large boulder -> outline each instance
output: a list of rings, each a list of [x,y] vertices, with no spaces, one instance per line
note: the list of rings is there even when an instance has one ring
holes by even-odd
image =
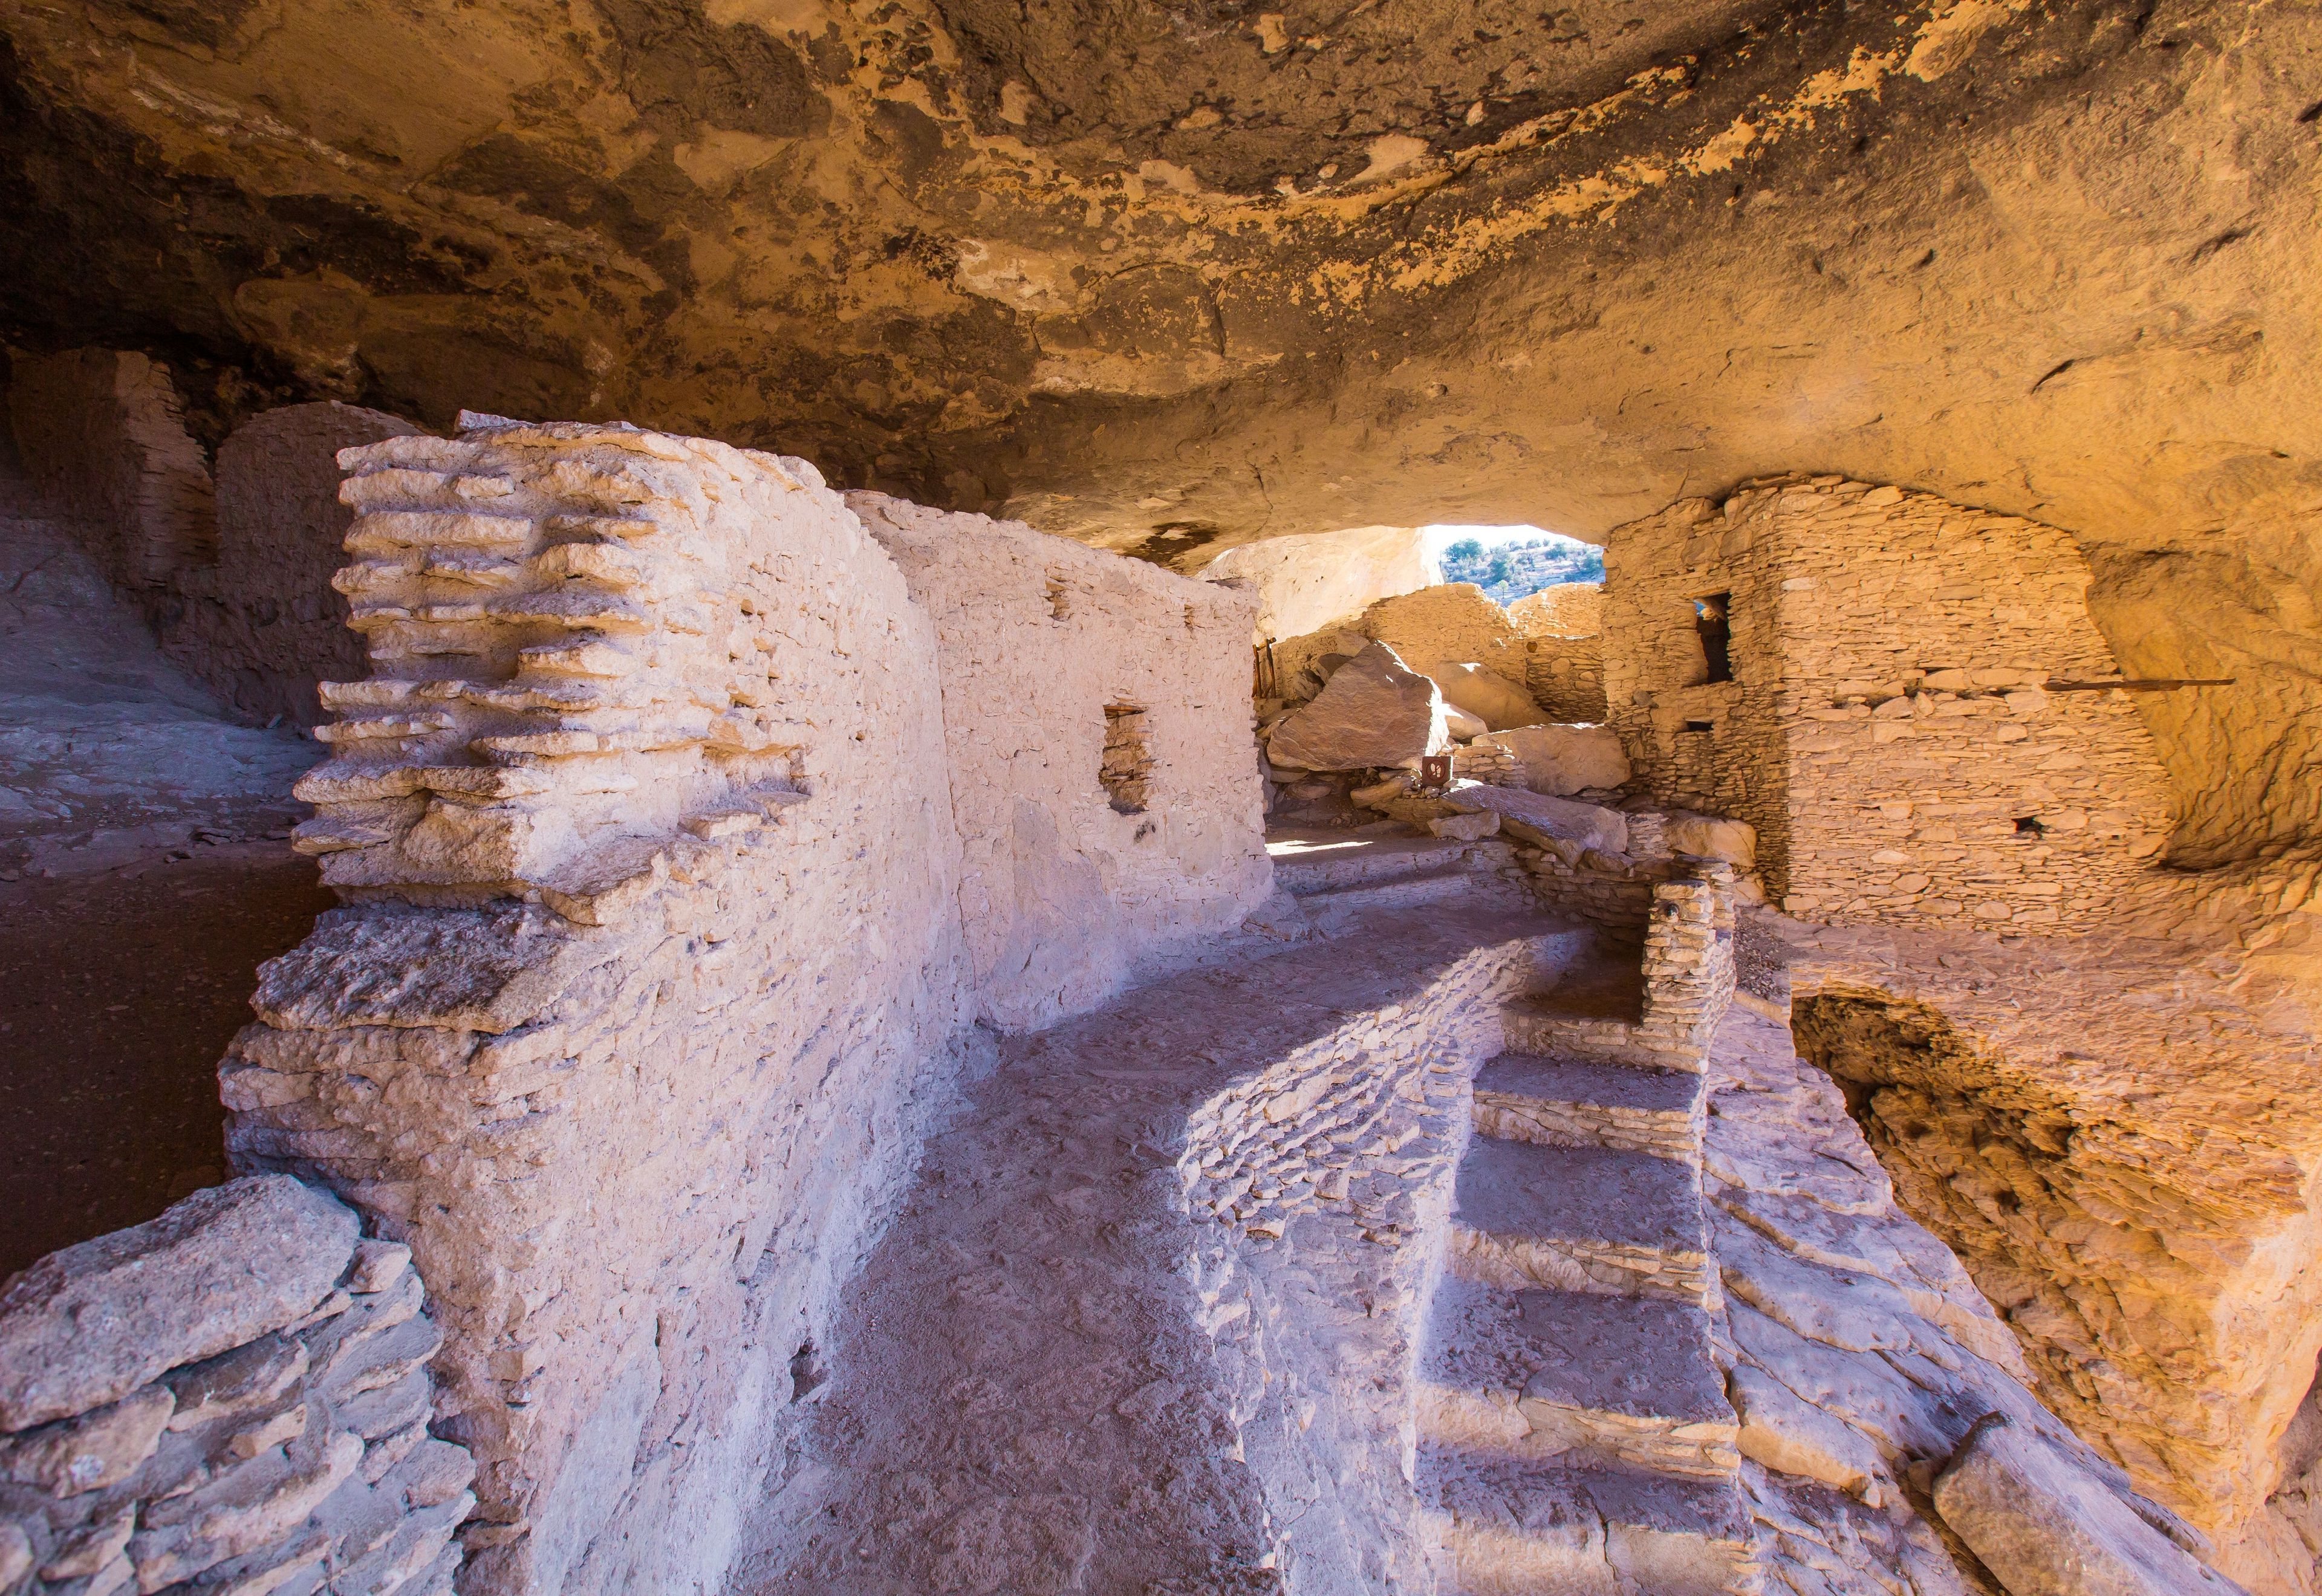
[[[1756,835],[1754,827],[1742,821],[1691,814],[1672,814],[1668,817],[1664,830],[1665,840],[1673,852],[1728,862],[1743,870],[1754,868]]]
[[[1268,738],[1267,752],[1271,763],[1284,768],[1330,771],[1412,766],[1424,756],[1449,752],[1452,743],[1442,696],[1433,680],[1411,670],[1391,646],[1376,643],[1333,672],[1320,695],[1277,723]]]
[[[1405,594],[1440,582],[1440,575],[1421,528],[1366,526],[1323,533],[1272,538],[1225,551],[1199,573],[1205,580],[1245,580],[1256,586],[1261,602],[1256,627],[1262,639],[1294,638],[1358,616],[1378,600]]]
[[[2093,1474],[2045,1440],[1995,1413],[1976,1427],[1933,1483],[1933,1500],[1943,1520],[2013,1596],[2241,1596],[2242,1587],[2210,1570]]]
[[[1626,817],[1618,810],[1516,789],[1469,783],[1457,786],[1445,794],[1441,801],[1464,813],[1489,811],[1499,814],[1501,833],[1576,859],[1586,850],[1608,855],[1625,853],[1629,843]]]
[[[1609,727],[1591,725],[1551,724],[1528,725],[1495,732],[1490,740],[1506,748],[1523,767],[1525,785],[1535,793],[1563,797],[1585,790],[1617,789],[1629,780],[1632,771],[1618,737]]]
[[[1540,708],[1527,692],[1501,675],[1476,662],[1429,661],[1415,667],[1434,680],[1449,703],[1483,723],[1491,731],[1532,725],[1540,719]]]

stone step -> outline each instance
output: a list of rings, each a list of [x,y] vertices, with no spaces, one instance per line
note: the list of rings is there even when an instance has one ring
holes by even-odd
[[[1459,1589],[1469,1596],[1756,1596],[1765,1584],[1751,1520],[1737,1483],[1488,1456],[1430,1446],[1421,1453],[1422,1489],[1431,1489],[1438,1505],[1438,1528],[1456,1565]]]
[[[1739,1470],[1738,1423],[1712,1354],[1709,1315],[1696,1305],[1664,1300],[1531,1290],[1510,1292],[1451,1277],[1439,1286],[1421,1418],[1422,1434],[1440,1444],[1540,1460],[1551,1457],[1708,1478],[1729,1478]]]
[[[1706,1249],[1698,1175],[1688,1164],[1644,1154],[1598,1147],[1547,1146],[1492,1136],[1472,1140],[1457,1176],[1456,1215],[1449,1239],[1448,1265],[1466,1277],[1501,1286],[1667,1297],[1715,1308],[1717,1286]]]
[[[1332,837],[1325,834],[1269,838],[1268,848],[1277,887],[1299,897],[1376,882],[1466,869],[1469,865],[1473,844],[1427,836]]]
[[[1441,902],[1487,889],[1488,880],[1463,868],[1457,867],[1297,894],[1297,900],[1312,920],[1326,928],[1334,921],[1357,912],[1384,909],[1407,909]]]
[[[1651,1066],[1509,1053],[1491,1060],[1476,1073],[1473,1087],[1474,1124],[1480,1135],[1554,1146],[1599,1146],[1652,1154],[1697,1166],[1705,1122],[1705,1077]]]

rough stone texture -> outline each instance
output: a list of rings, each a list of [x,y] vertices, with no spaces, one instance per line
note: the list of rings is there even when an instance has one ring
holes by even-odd
[[[55,1253],[10,1280],[0,1294],[0,1429],[17,1430],[110,1403],[176,1365],[201,1361],[302,1317],[325,1299],[343,1271],[356,1240],[356,1218],[344,1206],[286,1177],[240,1180],[189,1197],[158,1219]]]
[[[220,1072],[238,1163],[294,1170],[337,1189],[414,1253],[443,1301],[446,1427],[478,1456],[482,1519],[467,1532],[473,1591],[714,1584],[733,1546],[740,1481],[772,1437],[793,1354],[822,1333],[834,1290],[961,1068],[970,1009],[933,630],[893,563],[805,464],[630,430],[484,424],[456,442],[407,437],[349,452],[356,564],[341,579],[370,639],[375,677],[326,689],[336,757],[308,780],[325,812],[302,833],[360,898],[263,974],[258,1013]]]
[[[1374,603],[1439,583],[1442,578],[1421,528],[1372,526],[1266,540],[1224,551],[1200,570],[1203,580],[1243,580],[1255,586],[1259,600],[1254,635],[1258,642],[1298,637],[1351,622]]]
[[[2038,942],[1896,930],[1812,930],[1780,923],[1803,1050],[1838,1077],[1905,1209],[1952,1249],[2021,1343],[2043,1399],[2150,1494],[2200,1526],[2217,1543],[2219,1568],[2254,1591],[2304,1593],[2315,1589],[2315,1553],[2301,1537],[2313,1452],[2303,1426],[2322,1325],[2312,1270],[2315,1170],[2322,1167],[2322,1102],[2317,1101],[2310,927],[2317,878],[2309,863],[2185,882],[2181,898],[2102,935]]]
[[[1452,743],[1441,694],[1431,679],[1410,670],[1394,647],[1373,642],[1352,661],[1336,670],[1320,694],[1273,727],[1266,742],[1267,758],[1277,767],[1332,771],[1394,767],[1415,768],[1422,756],[1449,752]]]
[[[2036,523],[1965,509],[1930,496],[1818,477],[1751,485],[1722,503],[1696,499],[1612,534],[1606,547],[1606,681],[1612,716],[1647,793],[1659,801],[1752,823],[1769,889],[1789,912],[1816,920],[1938,924],[1950,920],[2081,930],[2118,910],[2160,855],[2168,837],[2167,794],[2151,736],[2126,693],[2051,689],[2116,679],[2117,670],[2087,609],[2088,569],[2064,534]],[[1693,600],[1730,594],[1731,680],[1707,681]]]
[[[85,1595],[169,1589],[242,1593],[383,1592],[448,1596],[462,1556],[452,1535],[474,1505],[469,1454],[429,1434],[435,1387],[426,1363],[441,1342],[407,1251],[358,1240],[356,1215],[330,1197],[282,1176],[261,1176],[197,1193],[154,1221],[54,1254],[13,1279],[0,1299],[0,1578],[9,1589]]]
[[[983,516],[943,513],[876,495],[854,495],[848,502],[904,574],[912,600],[933,619],[943,703],[949,798],[963,850],[959,904],[983,1017],[1010,1030],[1036,1026],[1087,1008],[1120,989],[1135,967],[1195,939],[1234,928],[1273,889],[1261,839],[1262,786],[1251,755],[1247,693],[1252,596],[1245,589],[1197,581]]]
[[[168,369],[140,353],[87,349],[15,360],[9,396],[11,426],[32,479],[113,582],[133,588],[165,588],[178,573],[216,559],[215,509],[208,461],[185,428],[180,400]]]
[[[1473,583],[1441,583],[1372,605],[1352,625],[1363,634],[1392,647],[1417,669],[1432,670],[1446,663],[1479,666],[1522,693],[1528,677],[1524,641],[1499,606]]]
[[[1542,713],[1525,690],[1495,672],[1471,661],[1430,661],[1423,671],[1435,680],[1447,701],[1476,721],[1479,729],[1467,736],[1538,723]]]
[[[1631,779],[1631,766],[1617,734],[1600,725],[1532,725],[1495,733],[1489,741],[1507,749],[1522,770],[1522,784],[1535,792],[1565,798],[1585,790],[1610,791],[1625,784]]]
[[[1600,582],[1567,582],[1547,587],[1504,606],[1510,624],[1526,639],[1580,639],[1600,635],[1603,629],[1604,585]]]
[[[1979,1424],[1934,1482],[1932,1495],[1943,1520],[2002,1582],[2011,1596],[2186,1596],[2201,1591],[2236,1592],[2241,1588],[2217,1575],[2130,1509],[2120,1499],[2038,1438],[2023,1436],[2003,1417]]]
[[[420,431],[399,418],[343,404],[327,403],[271,409],[236,430],[218,450],[215,472],[216,561],[179,574],[172,584],[183,607],[161,629],[167,652],[246,716],[310,727],[323,716],[315,689],[321,680],[348,679],[364,670],[363,640],[348,627],[348,600],[333,587],[353,514],[339,501],[338,451]]]
[[[1607,718],[1604,683],[1603,583],[1565,583],[1544,588],[1506,607],[1511,623],[1526,638],[1526,688],[1551,721],[1595,724]]]
[[[2093,1452],[2025,1389],[2029,1374],[2016,1342],[1952,1255],[1903,1210],[1879,1162],[1851,1119],[1839,1085],[1802,1058],[1778,1017],[1782,1008],[1756,999],[1728,1013],[1713,1046],[1705,1181],[1712,1204],[1712,1239],[1726,1295],[1723,1361],[1743,1424],[1744,1480],[1760,1531],[1770,1591],[1813,1596],[1907,1591],[1915,1596],[1962,1596],[1989,1591],[1941,1510],[1937,1477],[1994,1413],[2050,1459],[2016,1482],[2016,1510],[2060,1521],[2091,1513],[2137,1526],[2150,1543],[2206,1554],[2203,1538],[2164,1508],[2138,1495],[2120,1469]],[[2188,1592],[2236,1589],[2180,1552]]]

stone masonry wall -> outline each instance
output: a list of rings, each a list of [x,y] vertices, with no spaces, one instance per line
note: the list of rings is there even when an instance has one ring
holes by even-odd
[[[1257,598],[1247,588],[1192,579],[1010,523],[925,508],[879,495],[855,493],[847,500],[898,565],[935,625],[952,803],[964,852],[960,907],[983,1016],[1006,1029],[1031,1028],[1088,1007],[1122,987],[1140,961],[1238,924],[1272,889],[1262,834],[1263,788],[1252,755],[1248,645]]]
[[[892,563],[807,463],[621,428],[471,422],[458,439],[401,438],[347,452],[354,565],[343,576],[375,674],[326,689],[334,757],[304,789],[322,811],[300,834],[347,898],[300,949],[264,968],[251,1026],[220,1070],[233,1160],[328,1184],[416,1253],[445,1327],[437,1427],[471,1447],[480,1465],[463,1592],[715,1589],[758,1469],[798,1411],[786,1401],[811,1373],[839,1285],[905,1177],[928,1124],[974,1057],[932,628]]]
[[[1755,825],[1769,888],[1788,912],[1811,919],[2072,928],[2100,919],[2164,846],[2167,798],[2156,752],[2125,693],[2044,691],[2047,683],[2113,679],[2118,671],[2086,611],[2087,566],[2065,533],[2031,522],[1962,508],[1930,496],[1818,477],[1751,484],[1720,505],[1696,499],[1615,532],[1607,543],[1608,709],[1645,790],[1656,802],[1743,818]],[[1706,682],[1693,600],[1730,594],[1732,681]]]
[[[312,727],[322,716],[316,684],[360,674],[365,667],[362,640],[348,628],[348,602],[333,586],[352,513],[339,502],[338,451],[420,431],[391,415],[341,404],[322,402],[267,411],[235,431],[220,447],[215,460],[217,561],[180,573],[159,628],[166,651],[247,717]]]
[[[115,583],[133,588],[163,588],[181,571],[213,561],[216,548],[214,493],[207,461],[184,426],[181,407],[167,369],[140,353],[89,349],[15,360],[10,394],[10,422],[25,465],[36,484]]]
[[[1445,662],[1478,663],[1520,689],[1527,682],[1527,660],[1523,638],[1510,623],[1506,613],[1475,584],[1442,583],[1375,603],[1351,625],[1364,635],[1389,644],[1417,670]]]
[[[441,1340],[407,1247],[360,1236],[356,1214],[326,1194],[278,1175],[242,1179],[192,1195],[153,1221],[53,1253],[10,1280],[0,1298],[0,1589],[16,1596],[107,1596],[125,1591],[306,1596],[319,1591],[380,1596],[448,1596],[462,1556],[452,1533],[472,1508],[473,1462],[464,1449],[429,1435],[435,1386],[426,1364]]]
[[[1603,611],[1604,589],[1602,583],[1565,583],[1546,588],[1507,606],[1509,620],[1525,640],[1526,669],[1524,685],[1542,707],[1546,720],[1554,723],[1598,724],[1606,718],[1604,678]]]

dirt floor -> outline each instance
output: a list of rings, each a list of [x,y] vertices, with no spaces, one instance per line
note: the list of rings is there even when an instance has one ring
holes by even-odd
[[[256,965],[293,947],[334,899],[316,884],[315,865],[279,839],[193,844],[115,871],[0,881],[0,1278],[51,1250],[155,1217],[174,1199],[225,1178],[215,1066],[233,1034],[247,1021]]]

